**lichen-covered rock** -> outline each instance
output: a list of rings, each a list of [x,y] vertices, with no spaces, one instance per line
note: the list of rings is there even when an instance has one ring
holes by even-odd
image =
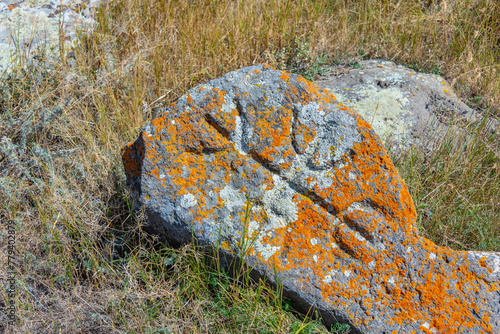
[[[390,61],[377,59],[359,61],[357,68],[347,68],[341,65],[331,68],[332,74],[322,77],[315,83],[321,88],[329,90],[343,104],[350,108],[355,110],[367,121],[384,141],[386,148],[400,148],[419,147],[432,150],[433,143],[437,141],[449,130],[459,133],[467,129],[466,125],[470,122],[482,120],[482,115],[470,108],[458,98],[453,89],[443,77],[434,74],[420,73]],[[493,131],[498,127],[498,121],[490,117],[485,125]]]
[[[228,259],[243,257],[255,270],[253,274],[266,277],[272,283],[281,282],[286,295],[295,301],[297,307],[306,311],[312,306],[319,311],[327,325],[337,321],[351,324],[355,331],[367,333],[498,333],[500,329],[500,257],[494,254],[458,252],[437,246],[419,235],[415,226],[415,209],[408,191],[372,128],[355,112],[338,103],[333,95],[298,76],[274,69],[266,64],[238,70],[191,90],[145,127],[136,141],[124,147],[122,153],[128,181],[137,198],[136,203],[144,209],[150,230],[179,244],[194,239],[201,244],[214,246]]]

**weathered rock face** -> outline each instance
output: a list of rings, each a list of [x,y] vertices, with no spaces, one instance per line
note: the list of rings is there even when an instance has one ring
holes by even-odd
[[[455,131],[460,131],[468,122],[481,119],[481,116],[459,99],[452,88],[445,79],[437,75],[416,72],[410,69],[386,60],[368,60],[359,62],[359,68],[353,69],[346,69],[340,66],[332,68],[332,74],[322,78],[315,83],[321,88],[329,90],[340,102],[348,107],[357,111],[373,128],[388,147],[409,147],[413,145],[431,148],[432,143],[450,127]],[[490,129],[496,129],[498,121],[491,119]]]
[[[137,204],[144,208],[151,230],[178,243],[188,242],[193,236],[200,243],[214,246],[229,259],[242,256],[255,270],[254,274],[267,277],[270,282],[282,282],[285,294],[296,302],[296,306],[306,311],[311,305],[318,310],[328,325],[336,321],[350,323],[356,332],[373,333],[498,333],[500,329],[500,257],[494,254],[458,252],[438,246],[418,235],[415,225],[416,212],[408,191],[372,128],[360,115],[337,102],[333,95],[300,77],[260,65],[239,70],[191,90],[143,129],[137,140],[121,149],[129,184],[137,197]]]
[[[95,25],[94,14],[99,4],[108,0],[1,0],[0,5],[0,78],[4,71],[10,72],[12,67],[21,64],[12,62],[18,52],[25,57],[35,55],[36,49],[41,54],[48,56],[58,55],[61,36],[61,31],[64,32],[65,46],[67,51],[73,46],[77,36],[76,29],[92,29]],[[32,58],[23,60],[33,62]]]

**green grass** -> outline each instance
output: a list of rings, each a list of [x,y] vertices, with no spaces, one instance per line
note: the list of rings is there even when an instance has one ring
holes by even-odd
[[[500,92],[500,5],[488,0],[431,1],[277,1],[218,1],[116,0],[101,8],[97,18],[99,24],[94,34],[80,34],[80,47],[56,60],[41,60],[44,66],[23,68],[0,80],[0,221],[13,220],[16,224],[16,249],[18,256],[16,310],[19,319],[11,329],[15,333],[241,333],[343,333],[346,328],[339,325],[327,330],[315,316],[295,313],[278,288],[249,280],[247,268],[230,275],[218,266],[215,254],[207,254],[191,244],[178,249],[167,248],[142,230],[142,216],[133,214],[118,149],[136,137],[140,129],[160,110],[194,86],[241,67],[264,62],[314,79],[325,72],[324,65],[343,64],[357,67],[361,59],[386,58],[427,72],[442,73],[466,101],[487,115],[499,115]],[[500,158],[498,133],[493,134],[474,123],[464,131],[454,131],[437,141],[431,153],[420,149],[390,153],[417,205],[420,233],[441,245],[463,250],[500,251]],[[7,263],[6,224],[0,224],[0,263]],[[7,285],[2,285],[0,303],[6,302]],[[1,312],[0,323],[7,320]]]

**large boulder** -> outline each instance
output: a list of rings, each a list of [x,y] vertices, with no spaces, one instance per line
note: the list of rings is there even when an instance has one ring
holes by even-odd
[[[266,64],[235,71],[191,90],[144,128],[137,140],[121,149],[127,177],[138,207],[143,209],[151,231],[176,244],[196,240],[199,244],[212,246],[228,261],[237,259],[246,261],[254,270],[253,275],[267,278],[272,284],[281,283],[286,296],[292,299],[299,310],[306,311],[311,307],[320,312],[327,325],[336,322],[349,323],[356,333],[500,333],[500,256],[492,253],[459,252],[440,247],[419,235],[415,226],[416,212],[408,190],[372,128],[360,115],[339,103],[333,95],[299,76],[276,70]]]
[[[344,105],[355,110],[368,122],[383,141],[387,148],[407,148],[412,146],[427,149],[432,149],[433,143],[439,140],[450,128],[455,132],[463,131],[470,122],[479,121],[483,116],[462,102],[447,81],[439,75],[418,72],[406,67],[387,60],[367,60],[358,62],[356,68],[351,68],[341,65],[331,68],[330,73],[316,82],[319,87],[329,90]],[[498,127],[498,121],[492,118],[487,125],[492,131]]]

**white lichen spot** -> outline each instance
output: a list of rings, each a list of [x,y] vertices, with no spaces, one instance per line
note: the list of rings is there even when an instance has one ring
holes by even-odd
[[[393,284],[395,283],[395,278],[394,277],[390,277],[387,281],[388,283]]]
[[[365,206],[358,202],[353,202],[347,209],[346,207],[346,212],[349,213],[356,211],[365,211]]]
[[[318,240],[315,238],[311,238],[310,241],[313,246],[317,244],[318,244]]]
[[[193,207],[197,204],[197,201],[195,197],[190,193],[186,194],[181,198],[180,206],[186,209]]]
[[[260,251],[260,254],[265,261],[266,261],[277,252],[280,250],[280,247],[274,246],[263,246],[265,247],[260,247],[259,246],[258,251]]]
[[[238,152],[239,153],[243,155],[247,155],[242,145],[243,141],[243,128],[242,121],[240,116],[236,116],[235,119],[235,129],[230,135],[229,139],[234,143],[235,147],[235,148]]]
[[[256,233],[258,233],[260,227],[258,222],[254,220],[253,220],[248,223],[248,236],[251,238],[253,238]]]
[[[430,324],[427,322],[423,323],[421,326],[426,328],[427,329],[431,328],[430,327]]]
[[[359,232],[355,232],[354,234],[356,239],[359,241],[364,242],[366,242],[366,240]]]
[[[263,185],[264,195],[262,199],[263,206],[268,216],[269,220],[275,228],[285,226],[290,222],[296,221],[298,218],[298,209],[297,205],[293,200],[293,195],[295,192],[288,186],[286,182],[276,175],[273,175],[273,182],[275,186],[270,190],[265,190],[266,185]]]
[[[163,174],[161,174],[158,176],[162,179],[165,178],[165,174],[161,173]]]
[[[173,125],[177,124],[176,123],[175,120],[172,120],[171,123]]]
[[[409,246],[406,250],[407,253],[410,254],[411,254],[412,250],[412,247]]]
[[[236,190],[227,184],[220,192],[219,195],[224,202],[224,205],[231,211],[236,208],[236,209],[240,209],[246,207],[246,203],[247,199],[244,193]]]
[[[317,262],[318,261],[318,257],[319,256],[315,255],[313,257],[314,262]]]
[[[351,273],[351,271],[349,270],[347,270],[343,272],[346,277],[349,277]]]
[[[437,257],[435,253],[430,253],[429,258],[431,260],[437,259],[435,258]]]
[[[332,282],[332,278],[331,275],[326,274],[323,280],[323,282],[326,284],[328,284]]]
[[[375,270],[376,265],[376,261],[371,261],[368,265],[369,269],[373,270],[374,268]]]
[[[226,94],[225,96],[224,94],[224,103],[221,107],[221,111],[224,113],[229,114],[233,111],[232,110],[236,109],[237,107],[233,100],[232,96],[230,94]]]

